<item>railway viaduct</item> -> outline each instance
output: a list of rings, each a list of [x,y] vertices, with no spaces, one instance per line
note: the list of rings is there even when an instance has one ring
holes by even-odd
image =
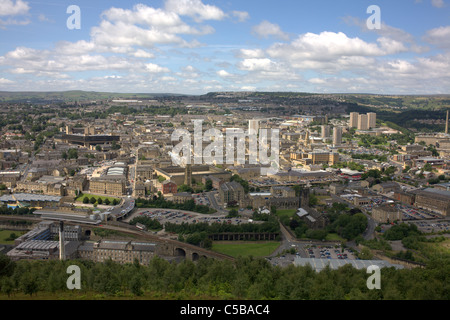
[[[234,261],[236,259],[230,256],[215,252],[189,244],[174,240],[160,237],[149,232],[138,230],[137,228],[126,223],[115,221],[108,221],[108,223],[98,226],[87,224],[65,221],[66,225],[80,225],[84,231],[90,232],[93,228],[101,228],[109,230],[113,230],[136,236],[139,240],[152,242],[157,244],[156,251],[156,255],[163,256],[186,258],[187,260],[196,261],[201,258],[209,258]],[[0,215],[0,224],[7,220],[25,220],[36,224],[44,220],[33,216],[26,216]]]

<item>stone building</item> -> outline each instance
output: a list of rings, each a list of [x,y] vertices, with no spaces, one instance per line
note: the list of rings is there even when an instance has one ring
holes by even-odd
[[[126,194],[126,181],[125,177],[114,177],[102,176],[104,177],[91,178],[89,186],[90,193],[95,194],[100,194],[116,196],[122,196]]]
[[[446,191],[437,189],[428,188],[428,189],[416,191],[414,192],[416,196],[415,199],[415,206],[417,207],[435,212],[444,216],[450,216],[450,191]]]
[[[388,223],[396,221],[402,221],[402,214],[400,210],[392,206],[387,205],[383,205],[385,206],[374,207],[372,211],[372,217],[376,222],[381,223]]]
[[[95,243],[86,243],[78,248],[78,254],[79,258],[89,260],[96,262],[104,262],[110,259],[113,261],[121,264],[132,263],[136,260],[143,265],[148,265],[150,261],[155,255],[157,244],[145,242],[123,241],[102,240]]]
[[[233,182],[227,182],[222,184],[219,189],[219,196],[222,203],[226,204],[230,203],[235,202],[238,204],[244,199],[245,194],[244,189],[241,184],[235,181],[231,181]]]

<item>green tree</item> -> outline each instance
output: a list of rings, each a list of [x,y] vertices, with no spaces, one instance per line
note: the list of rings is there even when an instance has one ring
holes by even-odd
[[[68,159],[78,159],[78,153],[77,149],[72,149],[74,148],[68,150]]]
[[[84,197],[83,198],[83,202],[84,204],[88,204],[90,199],[88,199],[90,198],[86,196]]]
[[[29,294],[31,296],[36,293],[38,292],[39,288],[37,278],[30,273],[28,271],[26,274],[22,276],[20,284],[22,290],[25,294]]]
[[[94,204],[98,201],[97,200],[93,195],[90,199],[90,203],[93,204]]]
[[[211,191],[213,189],[213,185],[212,180],[208,179],[207,181],[206,179],[205,186],[205,190],[207,191]]]
[[[133,294],[137,296],[141,296],[143,295],[142,284],[142,280],[140,276],[139,275],[135,275],[132,279],[130,285],[130,289]]]

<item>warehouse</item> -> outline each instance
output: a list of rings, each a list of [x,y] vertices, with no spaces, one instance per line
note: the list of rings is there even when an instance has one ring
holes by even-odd
[[[435,212],[444,216],[450,216],[450,191],[448,191],[437,189],[428,188],[428,189],[413,192],[416,194],[415,201],[415,206],[417,207]]]
[[[397,269],[403,269],[403,266],[399,265],[391,264],[383,260],[353,260],[331,259],[326,259],[306,258],[296,257],[294,261],[294,266],[305,266],[310,265],[316,272],[320,272],[328,266],[333,270],[337,269],[347,264],[351,264],[354,268],[359,269],[366,269],[371,266],[377,266],[383,268],[395,267]]]

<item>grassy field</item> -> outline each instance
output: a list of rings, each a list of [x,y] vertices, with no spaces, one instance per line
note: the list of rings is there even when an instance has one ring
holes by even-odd
[[[327,234],[327,235],[325,239],[327,241],[347,241],[347,240],[339,236],[338,234],[334,233],[331,233]]]
[[[213,251],[221,253],[226,254],[233,257],[243,256],[264,257],[269,255],[275,251],[279,247],[280,243],[278,242],[214,242],[212,248]]]
[[[284,209],[282,210],[277,210],[277,211],[276,215],[280,218],[284,217],[285,216],[291,217],[294,216],[297,211],[296,209]]]
[[[115,199],[120,202],[120,199],[111,197],[103,196],[94,195],[88,194],[82,194],[82,195],[77,197],[76,200],[76,202],[83,202],[83,198],[86,196],[90,199],[91,197],[95,197],[98,200],[100,197],[102,200],[104,205],[105,200],[108,199],[112,205],[113,200]]]
[[[14,240],[7,240],[12,232],[18,236],[23,235],[25,232],[13,230],[0,230],[0,244],[5,244],[12,245],[14,244]]]

